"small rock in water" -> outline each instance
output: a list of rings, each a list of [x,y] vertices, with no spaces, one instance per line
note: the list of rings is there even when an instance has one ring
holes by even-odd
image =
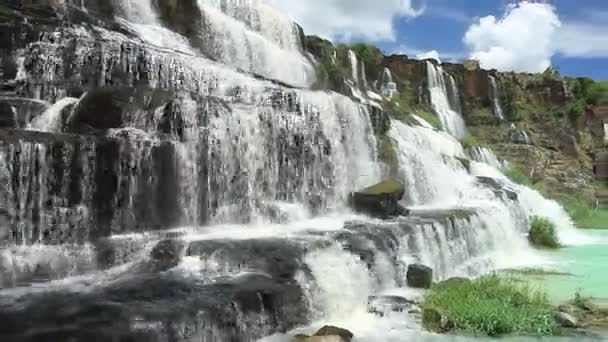
[[[179,240],[172,239],[168,239],[159,242],[153,249],[150,254],[152,259],[157,262],[161,269],[169,269],[174,267],[178,265],[181,259],[182,253],[184,249],[184,242]]]
[[[555,318],[559,324],[563,327],[568,328],[576,328],[578,324],[576,318],[569,314],[564,312],[560,312],[556,313]]]
[[[368,299],[368,312],[377,314],[383,316],[391,312],[403,312],[411,309],[418,303],[399,296],[383,296],[377,297],[373,296]]]
[[[422,288],[427,289],[431,287],[433,278],[433,271],[430,267],[418,264],[409,265],[406,277],[408,286],[414,288]]]
[[[346,342],[350,342],[354,336],[353,333],[345,329],[333,326],[325,326],[318,331],[313,337],[321,337],[325,339],[321,339],[305,340],[309,342],[315,341],[322,342],[320,341],[327,342],[334,341],[339,342],[343,341]]]

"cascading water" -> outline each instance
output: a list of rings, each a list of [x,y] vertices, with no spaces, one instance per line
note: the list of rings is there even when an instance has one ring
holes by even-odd
[[[57,133],[61,132],[62,127],[64,118],[62,116],[68,117],[69,113],[66,114],[64,111],[69,109],[78,102],[78,99],[69,97],[67,97],[60,100],[52,106],[41,115],[33,120],[30,126],[30,129],[37,130],[45,132],[50,132]]]
[[[432,107],[438,115],[442,122],[444,130],[458,138],[463,138],[466,134],[466,129],[464,121],[461,114],[461,110],[459,94],[454,78],[443,70],[442,66],[437,66],[431,62],[426,61],[428,81],[428,87],[430,94]]]
[[[478,162],[487,164],[499,170],[504,170],[508,169],[508,165],[506,161],[499,161],[498,157],[494,153],[492,150],[486,147],[478,146],[473,146],[467,150],[467,153],[471,159]]]
[[[382,79],[381,90],[382,95],[386,97],[391,98],[395,97],[398,93],[397,84],[393,81],[393,77],[391,72],[389,68],[384,68]]]
[[[9,185],[0,194],[0,218],[9,217],[9,229],[0,226],[0,244],[9,244],[0,255],[0,340],[19,340],[31,335],[42,340],[85,339],[151,341],[251,341],[295,328],[333,323],[349,328],[363,341],[387,341],[387,335],[413,331],[413,339],[421,336],[419,324],[406,310],[393,318],[369,314],[370,296],[412,295],[405,285],[406,268],[415,261],[434,267],[436,280],[458,275],[475,276],[490,270],[540,262],[525,241],[527,222],[532,215],[549,214],[565,239],[573,228],[562,209],[533,191],[510,183],[498,170],[494,155],[481,149],[471,162],[457,138],[465,135],[455,80],[438,66],[428,65],[431,100],[448,133],[392,120],[388,138],[395,143],[400,179],[408,188],[405,200],[413,215],[384,222],[353,214],[345,207],[350,192],[382,180],[369,103],[334,93],[289,88],[281,84],[307,86],[315,70],[302,53],[296,25],[261,1],[198,0],[204,25],[198,34],[206,47],[161,25],[153,1],[120,0],[117,20],[138,34],[139,39],[114,31],[62,28],[59,35],[44,34],[28,47],[26,79],[33,97],[55,101],[77,84],[96,84],[77,102],[65,97],[39,118],[27,141],[0,130],[0,183]],[[350,53],[355,89],[365,88],[365,69]],[[497,178],[507,190],[489,186],[478,176]],[[384,73],[388,95],[396,92],[390,71]],[[260,80],[241,71],[251,72],[283,83]],[[68,105],[75,105],[65,123],[62,111]],[[62,79],[68,64],[76,78]],[[519,202],[508,196],[508,190],[517,193]],[[63,125],[70,134],[57,134]],[[269,339],[290,340],[280,334]],[[74,50],[74,57],[59,52]]]
[[[490,75],[489,77],[490,83],[490,95],[493,105],[493,109],[495,116],[501,120],[504,120],[504,113],[502,108],[500,99],[501,95],[500,90],[498,86],[498,83],[495,77]]]

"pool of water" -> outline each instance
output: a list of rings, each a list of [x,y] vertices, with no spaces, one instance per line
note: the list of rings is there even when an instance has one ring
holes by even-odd
[[[591,230],[585,232],[594,238],[595,243],[586,245],[572,246],[565,247],[556,251],[546,252],[547,256],[552,262],[550,269],[563,274],[533,274],[525,275],[526,278],[543,287],[547,292],[551,301],[555,303],[561,303],[573,299],[576,292],[584,296],[589,296],[597,298],[608,298],[608,230]]]

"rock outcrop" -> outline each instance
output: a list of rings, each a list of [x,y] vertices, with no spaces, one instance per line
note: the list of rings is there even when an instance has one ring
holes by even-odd
[[[423,265],[417,264],[413,264],[408,267],[406,278],[407,278],[407,283],[409,287],[418,288],[422,288],[427,289],[431,287],[433,280],[433,271],[430,267]]]
[[[399,182],[392,180],[388,180],[351,194],[350,201],[352,208],[358,212],[364,213],[377,218],[386,218],[398,216],[407,216],[410,212],[399,204],[405,193],[405,188]]]

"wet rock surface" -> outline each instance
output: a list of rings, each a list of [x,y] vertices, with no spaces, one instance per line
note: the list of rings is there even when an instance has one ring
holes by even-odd
[[[405,188],[399,182],[392,180],[388,180],[351,194],[350,201],[352,208],[357,211],[371,216],[384,219],[397,216],[407,216],[410,212],[399,204],[405,193]]]
[[[415,288],[422,288],[427,289],[431,287],[433,280],[433,271],[430,267],[423,265],[417,264],[413,264],[408,267],[407,276],[406,274],[408,286]]]

